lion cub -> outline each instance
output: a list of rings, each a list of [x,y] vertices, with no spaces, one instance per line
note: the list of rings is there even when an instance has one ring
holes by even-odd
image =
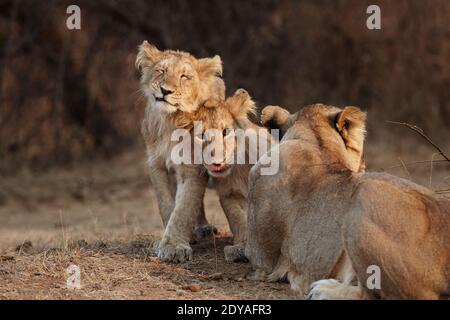
[[[234,236],[234,245],[225,247],[225,257],[227,261],[247,261],[244,254],[244,247],[246,235],[246,217],[248,182],[248,174],[253,164],[259,159],[259,155],[269,148],[275,143],[267,129],[253,123],[249,118],[249,114],[255,114],[256,110],[255,104],[248,93],[242,89],[238,89],[234,95],[226,99],[219,107],[203,109],[203,115],[196,118],[203,120],[201,130],[195,134],[193,133],[195,144],[200,145],[203,150],[202,162],[208,173],[219,196],[220,202],[229,223],[230,228]]]
[[[136,59],[136,67],[140,73],[141,90],[148,100],[142,125],[142,132],[146,145],[150,177],[157,197],[159,212],[165,228],[163,237],[158,247],[158,256],[162,261],[173,262],[184,262],[192,259],[192,250],[189,244],[196,226],[201,228],[207,224],[203,208],[204,194],[208,179],[201,164],[176,164],[172,161],[171,152],[175,144],[171,139],[173,132],[180,128],[186,128],[194,124],[196,111],[213,101],[223,101],[225,97],[225,84],[221,77],[222,71],[222,62],[219,56],[199,59],[186,52],[167,50],[162,51],[145,41],[139,47]]]

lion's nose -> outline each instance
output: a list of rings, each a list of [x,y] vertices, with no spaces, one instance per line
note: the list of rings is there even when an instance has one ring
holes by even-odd
[[[170,94],[174,92],[171,90],[169,90],[163,87],[160,88],[163,95],[164,96],[165,96]]]

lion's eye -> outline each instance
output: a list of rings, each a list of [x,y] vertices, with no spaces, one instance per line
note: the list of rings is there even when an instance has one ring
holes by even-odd
[[[181,74],[181,79],[184,80],[189,80],[192,78],[190,76],[183,74],[182,76]]]

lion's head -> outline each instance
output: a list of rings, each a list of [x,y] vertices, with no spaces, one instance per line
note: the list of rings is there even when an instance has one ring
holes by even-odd
[[[249,136],[253,136],[256,143],[257,135],[262,133],[258,130],[263,130],[269,138],[270,136],[266,130],[252,123],[249,118],[249,114],[256,114],[256,108],[255,104],[248,93],[242,89],[238,89],[233,96],[228,98],[215,108],[205,108],[198,110],[196,117],[197,121],[201,121],[202,128],[200,132],[193,129],[194,140],[196,144],[200,144],[205,151],[203,154],[203,163],[209,174],[214,177],[225,177],[229,175],[240,154],[243,157],[242,162],[248,163],[249,152],[256,152],[256,150],[249,150]],[[205,154],[209,155],[212,157],[205,156]]]
[[[140,80],[143,92],[148,98],[150,103],[158,109],[164,112],[170,113],[179,112],[193,112],[201,105],[223,100],[225,95],[225,85],[222,79],[222,62],[220,57],[197,59],[190,54],[185,52],[169,50],[161,51],[146,41],[144,41],[139,47],[135,64],[141,75]]]
[[[277,106],[269,106],[263,109],[261,118],[263,125],[272,129],[280,129],[283,141],[297,139],[304,141],[304,145],[309,146],[315,150],[314,154],[318,154],[322,163],[329,164],[329,169],[334,170],[348,169],[354,172],[364,171],[365,167],[363,156],[363,147],[365,136],[365,129],[366,113],[356,107],[348,106],[342,109],[332,106],[328,106],[320,104],[315,104],[303,108],[297,113],[291,114],[286,110]]]

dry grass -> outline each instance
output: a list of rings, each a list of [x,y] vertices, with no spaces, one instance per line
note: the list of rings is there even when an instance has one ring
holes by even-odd
[[[100,245],[98,241],[86,246],[62,249],[54,248],[43,250],[27,246],[27,248],[9,255],[3,255],[0,259],[0,299],[275,299],[286,299],[293,298],[287,284],[256,283],[246,279],[246,275],[250,272],[250,266],[246,264],[238,264],[226,263],[223,258],[223,246],[230,242],[230,237],[217,238],[217,255],[210,240],[194,246],[195,254],[193,262],[178,265],[162,263],[150,251],[152,237],[141,238],[130,241],[117,241]],[[81,289],[68,289],[66,283],[68,275],[65,270],[72,264],[81,268]]]
[[[161,263],[153,256],[152,241],[161,236],[162,226],[157,211],[155,196],[148,182],[143,151],[129,152],[113,160],[87,163],[71,168],[55,168],[40,174],[24,171],[15,176],[3,177],[0,181],[0,293],[0,299],[260,299],[287,299],[294,298],[287,284],[252,282],[245,277],[250,271],[249,264],[231,264],[224,261],[223,248],[230,240],[228,227],[214,190],[207,190],[205,204],[208,220],[220,230],[217,239],[209,239],[194,246],[194,262],[177,265]],[[406,143],[403,149],[384,141],[382,146],[368,142],[366,150],[366,159],[369,171],[382,168],[391,173],[405,177],[428,186],[430,180],[430,161],[413,164],[419,159],[430,159],[433,151],[420,144]],[[449,163],[434,161],[432,173],[432,188],[442,190],[441,196],[450,196]],[[82,289],[70,290],[66,288],[67,275],[65,271],[72,263],[80,267]]]
[[[217,239],[209,239],[194,246],[194,262],[177,265],[161,263],[153,256],[152,241],[161,236],[162,228],[157,211],[155,196],[148,182],[144,155],[140,152],[132,152],[114,160],[82,165],[75,168],[55,169],[35,175],[25,171],[14,177],[5,177],[0,183],[0,196],[3,200],[0,210],[1,223],[0,230],[0,299],[225,299],[292,298],[287,284],[268,284],[251,282],[244,277],[250,272],[250,264],[231,264],[224,261],[223,246],[230,242],[228,227],[214,190],[208,190],[205,201],[208,220],[221,230]],[[72,264],[80,266],[82,290],[70,290],[66,288],[67,275],[65,271]],[[191,284],[199,285],[191,289]]]

